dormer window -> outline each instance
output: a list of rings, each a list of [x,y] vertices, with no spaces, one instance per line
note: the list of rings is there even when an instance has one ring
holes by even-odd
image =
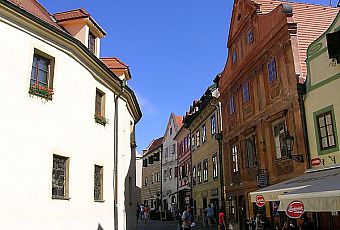
[[[96,53],[96,45],[95,40],[96,42],[96,38],[90,31],[89,33],[88,42],[88,46],[89,50],[93,53]]]

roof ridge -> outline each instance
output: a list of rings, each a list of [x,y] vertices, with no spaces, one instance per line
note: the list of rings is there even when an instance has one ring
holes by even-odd
[[[331,6],[327,5],[317,4],[306,2],[301,2],[301,0],[300,1],[290,0],[252,0],[253,2],[257,4],[266,3],[272,3],[276,1],[276,2],[289,3],[299,4],[304,5],[313,6],[317,6],[331,8],[337,8],[336,6],[332,6],[331,4]]]
[[[75,8],[77,9],[73,9],[64,11],[57,12],[52,15],[61,14],[68,13],[72,12],[79,11],[87,16],[90,16],[90,14],[86,12],[86,10],[82,8]]]
[[[128,67],[130,66],[126,64],[117,57],[100,57],[100,59],[114,59],[123,65],[127,67]]]

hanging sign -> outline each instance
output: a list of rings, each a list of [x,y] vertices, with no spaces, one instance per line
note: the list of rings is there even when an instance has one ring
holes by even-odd
[[[256,205],[259,207],[263,207],[265,204],[265,200],[263,196],[264,195],[257,195],[256,198]]]
[[[304,204],[302,202],[298,201],[294,201],[290,203],[289,204],[286,210],[286,213],[288,217],[296,219],[300,218],[304,212]]]

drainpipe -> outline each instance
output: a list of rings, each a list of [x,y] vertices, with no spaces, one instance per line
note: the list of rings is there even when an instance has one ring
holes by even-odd
[[[304,102],[304,96],[306,93],[306,84],[304,83],[298,83],[297,86],[298,96],[299,108],[300,106],[301,121],[303,130],[305,146],[306,156],[307,165],[307,169],[310,169],[311,167],[311,159],[309,141],[307,127],[306,116]]]
[[[163,177],[162,179],[163,173],[162,161],[163,153],[163,145],[162,145],[158,148],[160,148],[160,165],[161,163],[160,168],[160,180],[161,178],[160,185],[160,201],[161,209],[160,211],[164,210],[163,209],[163,192],[162,188],[163,184]]]
[[[114,184],[114,224],[115,230],[118,230],[118,196],[118,182],[117,184],[118,176],[118,127],[118,120],[119,116],[118,111],[118,103],[119,99],[123,94],[125,90],[126,83],[125,79],[120,82],[121,84],[121,91],[116,95],[115,100],[114,122]]]

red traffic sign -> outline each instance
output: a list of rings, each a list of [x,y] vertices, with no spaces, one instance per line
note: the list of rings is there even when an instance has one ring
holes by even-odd
[[[304,212],[304,204],[302,202],[298,201],[294,201],[290,203],[289,204],[286,210],[286,213],[288,217],[296,219],[300,218]]]
[[[259,207],[263,207],[265,204],[265,200],[263,196],[264,195],[257,195],[256,198],[256,205]]]
[[[321,159],[319,158],[315,158],[311,160],[312,167],[313,166],[317,166],[321,164]]]

